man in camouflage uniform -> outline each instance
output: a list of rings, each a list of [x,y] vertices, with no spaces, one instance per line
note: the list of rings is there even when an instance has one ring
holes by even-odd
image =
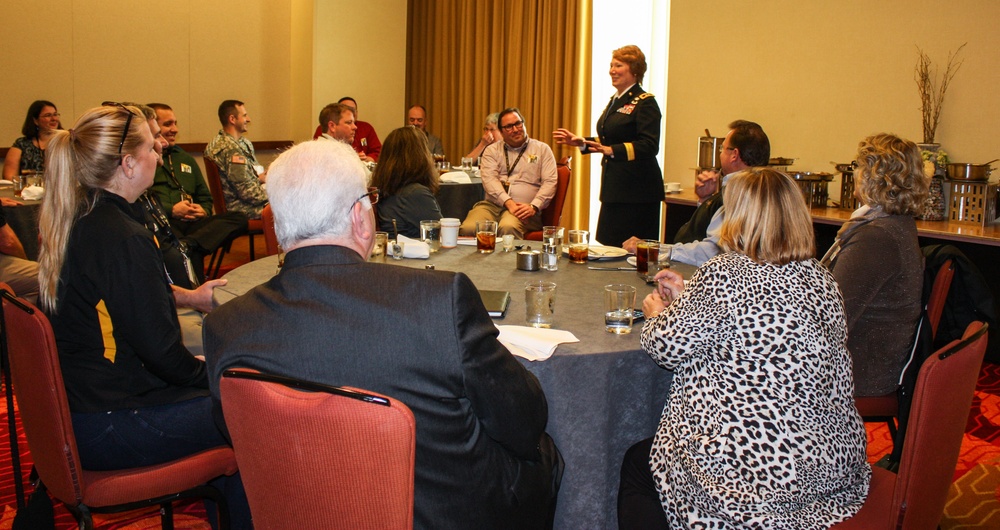
[[[226,100],[219,105],[218,114],[222,127],[218,134],[206,147],[204,155],[219,167],[227,209],[244,213],[251,219],[260,219],[262,211],[268,200],[263,184],[267,178],[264,169],[257,161],[252,143],[244,137],[250,122],[243,102],[235,100]]]

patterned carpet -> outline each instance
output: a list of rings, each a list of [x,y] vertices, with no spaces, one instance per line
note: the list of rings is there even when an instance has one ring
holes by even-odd
[[[972,405],[952,488],[941,524],[942,530],[1000,528],[1000,365],[987,363],[983,367]],[[15,513],[16,503],[7,424],[7,411],[4,401],[0,399],[0,495],[0,530],[10,530]],[[158,512],[152,508],[119,514],[95,515],[96,527],[103,529],[141,530],[160,528]],[[205,530],[209,528],[201,501],[175,504],[175,527],[179,530]],[[887,427],[883,424],[867,424],[869,461],[874,462],[889,452],[891,448]],[[26,490],[30,493],[26,480],[31,467],[31,459],[20,423],[18,423],[18,433]],[[67,530],[76,528],[72,515],[63,505],[56,503],[56,529]]]
[[[1000,364],[984,363],[972,404],[952,487],[940,526],[941,530],[966,529],[1000,529]],[[870,462],[874,462],[890,452],[891,444],[886,424],[866,424],[868,432],[868,454]]]

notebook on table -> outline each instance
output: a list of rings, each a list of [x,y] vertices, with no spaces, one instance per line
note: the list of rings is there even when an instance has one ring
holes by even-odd
[[[483,303],[491,317],[498,318],[503,318],[508,307],[511,298],[509,291],[483,290],[479,290]]]

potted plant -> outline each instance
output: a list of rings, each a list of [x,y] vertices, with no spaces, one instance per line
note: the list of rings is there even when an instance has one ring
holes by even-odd
[[[915,68],[914,75],[921,101],[923,136],[923,143],[933,145],[943,103],[948,86],[965,60],[958,60],[958,56],[967,43],[963,43],[957,50],[949,54],[947,64],[939,86],[936,87],[937,69],[932,68],[932,63],[928,55],[918,47],[918,60]]]

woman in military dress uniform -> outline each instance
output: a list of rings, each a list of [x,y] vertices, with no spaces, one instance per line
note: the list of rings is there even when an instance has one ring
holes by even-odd
[[[582,153],[601,153],[603,166],[600,197],[602,205],[598,221],[596,237],[603,244],[619,246],[632,235],[645,239],[659,239],[659,221],[660,205],[664,196],[662,174],[656,157],[659,148],[661,112],[652,94],[644,91],[640,86],[647,68],[644,54],[637,46],[629,45],[613,51],[609,74],[617,92],[597,121],[597,137],[581,137],[562,127],[553,132],[556,143],[579,147]]]

